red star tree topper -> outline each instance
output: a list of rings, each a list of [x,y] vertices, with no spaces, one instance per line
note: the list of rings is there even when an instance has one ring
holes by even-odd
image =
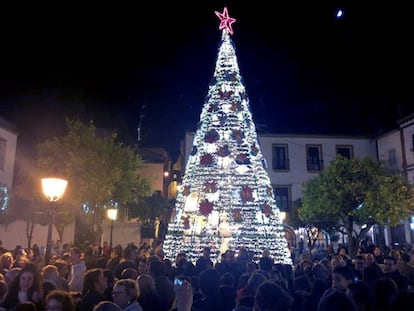
[[[236,19],[229,17],[227,7],[224,7],[223,13],[222,13],[215,11],[215,14],[219,17],[220,21],[219,29],[221,30],[224,29],[229,30],[227,31],[231,34],[233,34],[232,24],[236,21]]]

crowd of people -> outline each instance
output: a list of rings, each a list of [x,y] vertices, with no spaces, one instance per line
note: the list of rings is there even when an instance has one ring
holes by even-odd
[[[78,310],[181,311],[259,311],[288,310],[292,311],[313,310],[317,311],[336,310],[407,310],[414,305],[414,250],[409,247],[402,249],[382,249],[378,246],[360,247],[354,259],[350,257],[345,246],[337,248],[319,248],[299,254],[292,265],[277,264],[264,249],[262,256],[254,261],[248,249],[227,250],[216,263],[212,261],[209,247],[202,249],[196,262],[191,262],[185,253],[178,253],[173,261],[165,258],[161,241],[153,245],[130,243],[124,248],[119,245],[110,250],[106,242],[102,247],[93,242],[81,248],[68,244],[54,250],[49,262],[44,263],[36,247],[28,249],[18,245],[12,251],[0,247],[0,310],[35,310],[71,311]]]

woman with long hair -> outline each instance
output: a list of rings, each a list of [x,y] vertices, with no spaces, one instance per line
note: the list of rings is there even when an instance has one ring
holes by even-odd
[[[9,288],[8,293],[4,301],[0,306],[8,310],[13,310],[21,303],[29,301],[35,303],[39,310],[43,309],[41,278],[40,274],[36,267],[33,263],[28,263],[19,273],[11,284]]]

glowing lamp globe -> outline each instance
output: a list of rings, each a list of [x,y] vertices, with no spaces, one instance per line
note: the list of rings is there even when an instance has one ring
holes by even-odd
[[[117,220],[117,216],[118,210],[116,209],[107,209],[107,215],[109,219],[115,221],[113,220]]]
[[[67,180],[56,178],[42,178],[41,180],[43,193],[50,202],[54,202],[59,200],[64,193],[68,182]]]

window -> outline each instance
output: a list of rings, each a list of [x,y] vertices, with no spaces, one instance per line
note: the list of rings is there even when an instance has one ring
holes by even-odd
[[[4,170],[5,169],[6,153],[6,147],[7,141],[1,138],[0,139],[0,170]]]
[[[273,170],[287,170],[289,169],[288,156],[288,146],[285,144],[274,144],[272,147],[272,166]]]
[[[321,146],[319,145],[308,145],[306,146],[307,158],[307,167],[308,171],[321,171],[323,168],[323,162],[322,157]]]
[[[388,164],[389,166],[393,166],[397,164],[396,155],[396,151],[395,149],[391,149],[389,150],[388,151]]]
[[[354,158],[353,157],[353,147],[350,145],[337,145],[336,148],[336,152],[337,154],[342,156],[348,159]]]
[[[275,199],[278,207],[280,211],[285,212],[289,212],[291,211],[290,206],[290,194],[289,196],[290,191],[290,187],[286,186],[274,186]]]

